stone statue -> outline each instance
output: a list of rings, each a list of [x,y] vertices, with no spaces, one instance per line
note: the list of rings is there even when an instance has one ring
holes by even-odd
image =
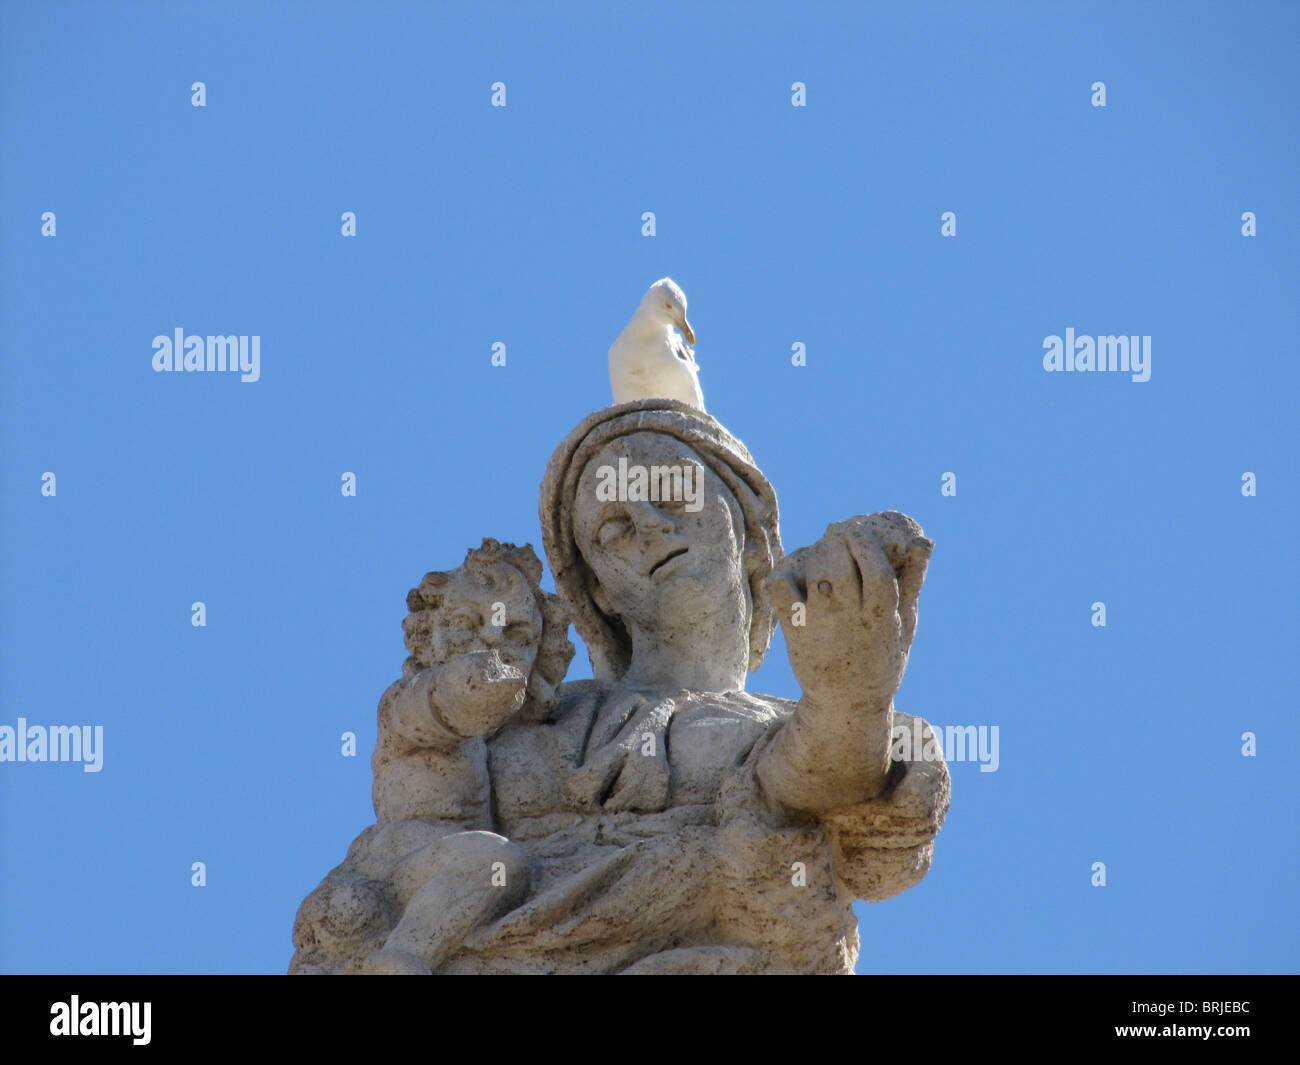
[[[298,911],[290,973],[851,973],[860,947],[852,901],[889,899],[925,876],[949,800],[949,776],[929,727],[918,721],[922,743],[911,758],[891,759],[892,729],[913,730],[913,718],[892,708],[916,626],[917,600],[933,545],[910,518],[891,511],[834,523],[817,543],[783,556],[775,494],[743,445],[710,416],[676,400],[647,400],[604,408],[586,418],[554,452],[541,487],[543,544],[561,602],[538,587],[542,569],[531,549],[487,540],[458,571],[430,574],[409,597],[405,674],[380,700],[374,795],[377,818]],[[760,665],[779,617],[802,696],[797,702],[745,692],[745,675]],[[574,650],[566,635],[570,615],[590,654],[593,679],[560,684]]]

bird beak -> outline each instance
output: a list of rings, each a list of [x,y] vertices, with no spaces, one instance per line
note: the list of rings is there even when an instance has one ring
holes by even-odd
[[[684,337],[689,344],[694,346],[696,341],[695,335],[689,323],[684,316],[677,324]]]

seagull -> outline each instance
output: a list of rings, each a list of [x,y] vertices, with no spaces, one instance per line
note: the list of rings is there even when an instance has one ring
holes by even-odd
[[[705,411],[703,396],[698,380],[699,369],[692,348],[696,338],[686,316],[687,300],[680,287],[671,278],[662,278],[650,286],[635,313],[609,349],[608,358],[612,393],[616,404],[655,398],[675,399]],[[674,329],[680,329],[684,342]]]

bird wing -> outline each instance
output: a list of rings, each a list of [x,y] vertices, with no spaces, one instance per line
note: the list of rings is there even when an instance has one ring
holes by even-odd
[[[675,357],[688,364],[694,369],[698,370],[693,351],[674,330],[671,334],[670,347]]]

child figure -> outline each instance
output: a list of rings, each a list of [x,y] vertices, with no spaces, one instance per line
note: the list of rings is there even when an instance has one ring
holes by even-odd
[[[372,761],[376,821],[354,841],[345,859],[303,903],[294,927],[295,956],[289,972],[336,972],[326,956],[358,958],[349,972],[430,973],[474,929],[516,906],[528,891],[528,868],[521,849],[493,830],[486,741],[509,721],[544,721],[555,705],[555,691],[575,651],[567,637],[568,613],[559,598],[539,589],[542,566],[531,548],[485,539],[457,570],[430,573],[406,597],[410,613],[402,623],[409,652],[401,678],[382,695],[378,713],[378,739]]]

